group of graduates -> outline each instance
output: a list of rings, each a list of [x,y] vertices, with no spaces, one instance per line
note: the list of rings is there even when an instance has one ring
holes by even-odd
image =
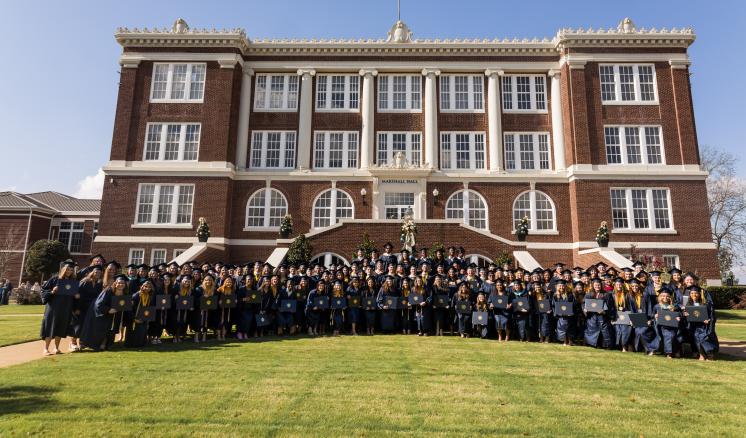
[[[690,345],[693,356],[703,360],[713,359],[718,349],[713,302],[694,274],[670,269],[670,281],[664,284],[660,271],[646,272],[641,263],[619,270],[601,263],[586,268],[567,269],[560,262],[551,269],[527,270],[491,264],[481,268],[465,261],[463,247],[437,251],[432,258],[424,248],[416,258],[404,250],[397,254],[387,242],[383,254],[374,249],[368,256],[361,249],[350,265],[328,266],[306,264],[273,266],[259,261],[239,266],[221,263],[173,262],[150,267],[144,264],[126,266],[124,274],[116,261],[106,262],[101,255],[92,256],[90,265],[78,271],[73,261],[63,262],[59,274],[43,284],[42,298],[46,307],[40,335],[46,342],[44,353],[49,355],[52,339],[58,354],[61,337],[71,337],[71,350],[106,350],[118,341],[131,348],[160,343],[166,335],[174,342],[224,340],[228,337],[243,340],[267,335],[332,334],[416,333],[420,336],[454,334],[509,341],[559,342],[565,345],[584,344],[592,347],[681,357],[684,343]]]

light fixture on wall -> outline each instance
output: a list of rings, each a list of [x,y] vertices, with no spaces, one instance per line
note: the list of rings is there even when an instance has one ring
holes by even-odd
[[[439,190],[436,188],[434,188],[432,192],[432,194],[434,198],[434,204],[436,204],[437,206],[439,199]]]
[[[361,188],[360,192],[361,198],[362,196],[362,201],[363,205],[366,205],[366,199],[367,191],[365,188]]]

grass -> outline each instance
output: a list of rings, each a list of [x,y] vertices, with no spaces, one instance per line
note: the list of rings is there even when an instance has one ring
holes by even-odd
[[[5,312],[0,314],[0,347],[28,341],[38,340],[42,315],[32,315],[14,314]],[[11,306],[2,306],[1,309]],[[13,306],[17,308],[22,306]]]
[[[401,336],[343,337],[285,339],[254,342],[163,345],[157,348],[63,355],[4,369],[0,373],[0,428],[3,436],[41,435],[158,436],[356,436],[411,435],[430,437],[511,435],[530,436],[742,436],[746,415],[742,405],[746,395],[743,383],[746,361],[699,362],[555,345],[508,343],[471,339]]]
[[[27,314],[35,314],[42,315],[44,312],[44,305],[21,305],[12,304],[0,306],[0,316],[4,315]]]
[[[717,321],[716,330],[719,338],[734,340],[746,341],[746,310],[716,310]]]

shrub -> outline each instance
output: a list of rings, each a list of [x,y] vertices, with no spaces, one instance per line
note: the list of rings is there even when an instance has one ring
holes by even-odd
[[[26,262],[26,271],[32,279],[39,279],[47,278],[58,271],[60,263],[70,257],[67,246],[56,240],[38,240],[28,250]]]
[[[16,303],[20,305],[33,305],[42,304],[40,293],[33,291],[29,288],[22,288],[18,287],[13,292],[13,297],[15,297]]]
[[[716,287],[708,287],[707,290],[713,298],[713,301],[716,308],[721,309],[738,308],[734,305],[742,305],[746,300],[746,286],[729,286]]]
[[[296,239],[295,238],[289,247],[287,255],[287,261],[291,264],[307,264],[311,259],[313,249],[304,234],[300,234]]]

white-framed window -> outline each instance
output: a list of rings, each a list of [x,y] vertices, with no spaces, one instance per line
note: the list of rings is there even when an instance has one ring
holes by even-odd
[[[359,87],[360,81],[360,74],[348,75],[323,74],[316,77],[316,110],[323,111],[343,111],[345,110],[358,111],[359,107],[360,93]]]
[[[167,250],[163,248],[153,248],[151,252],[150,266],[156,266],[162,263],[166,263]]]
[[[250,167],[256,169],[291,169],[295,167],[296,135],[296,131],[253,131],[252,136]]]
[[[678,255],[666,254],[664,254],[663,256],[662,254],[663,264],[670,269],[675,268],[679,268],[680,266],[680,260]]]
[[[357,131],[316,131],[314,145],[314,167],[318,169],[353,169],[358,167],[358,138],[359,136]]]
[[[505,169],[509,171],[514,170],[551,170],[551,158],[549,140],[549,134],[544,132],[506,132],[504,136]]]
[[[599,64],[599,70],[602,104],[657,104],[658,100],[655,68],[653,64]]]
[[[533,190],[529,190],[518,195],[514,201],[513,206],[513,229],[516,229],[523,217],[529,218],[529,230],[535,233],[548,232],[556,231],[556,213],[555,206],[550,197],[541,191]]]
[[[446,202],[446,219],[461,219],[466,224],[479,229],[486,229],[488,224],[488,220],[486,203],[483,197],[475,191],[466,189],[468,190],[460,190],[452,194]]]
[[[147,123],[144,152],[144,160],[148,161],[155,160],[178,161],[193,161],[197,160],[200,139],[201,123]]]
[[[645,126],[605,125],[604,130],[607,164],[665,164],[665,157],[660,126]]]
[[[486,256],[479,254],[471,254],[464,256],[464,261],[469,264],[476,264],[479,269],[488,269],[489,265],[493,263],[493,260]]]
[[[64,244],[68,249],[70,253],[80,253],[82,250],[82,243],[84,231],[84,222],[68,222],[64,221],[60,222],[58,240]]]
[[[254,108],[255,111],[296,111],[298,106],[299,79],[297,74],[257,74],[255,79]]]
[[[613,226],[615,230],[673,230],[673,221],[671,209],[670,191],[666,188],[611,188],[610,192]]]
[[[378,87],[378,110],[382,112],[421,112],[422,108],[422,75],[391,75],[379,75],[377,79]]]
[[[174,249],[173,252],[173,259],[175,259],[185,252],[187,250],[185,249]]]
[[[441,111],[459,111],[484,112],[484,75],[441,75],[439,79],[440,89],[440,107]]]
[[[92,236],[92,240],[96,240],[95,239],[98,233],[99,225],[98,221],[94,221],[93,226]]]
[[[422,153],[421,132],[388,132],[378,131],[377,136],[376,162],[380,167],[394,163],[395,158],[398,153],[403,152],[408,162],[413,165],[422,166]]]
[[[168,184],[139,184],[135,222],[137,224],[171,225],[186,224],[191,224],[193,202],[195,186],[191,184],[180,185]]]
[[[246,228],[268,228],[279,227],[283,217],[287,214],[288,208],[288,204],[284,195],[278,190],[271,188],[262,188],[251,195],[247,203],[246,212]]]
[[[410,208],[414,211],[414,201],[415,197],[414,193],[406,192],[384,192],[384,210],[386,219],[402,219],[406,213]]]
[[[484,133],[478,132],[441,132],[440,140],[441,156],[440,169],[467,169],[472,170],[485,169],[485,137]]]
[[[130,248],[128,258],[128,264],[140,265],[140,264],[144,263],[144,259],[145,251],[143,248]]]
[[[350,266],[349,262],[344,258],[338,254],[330,252],[326,252],[317,255],[312,258],[310,262],[310,266],[315,266],[317,263],[327,268],[332,265],[337,266],[343,266],[341,265]]]
[[[313,204],[312,219],[313,228],[322,228],[335,224],[342,219],[350,219],[354,218],[354,205],[352,199],[349,194],[339,189],[333,188],[325,191],[318,195]]]
[[[546,75],[531,75],[511,74],[502,77],[502,82],[503,112],[547,112],[546,87]]]
[[[206,63],[154,63],[150,99],[151,102],[202,102],[204,94],[206,71]]]

